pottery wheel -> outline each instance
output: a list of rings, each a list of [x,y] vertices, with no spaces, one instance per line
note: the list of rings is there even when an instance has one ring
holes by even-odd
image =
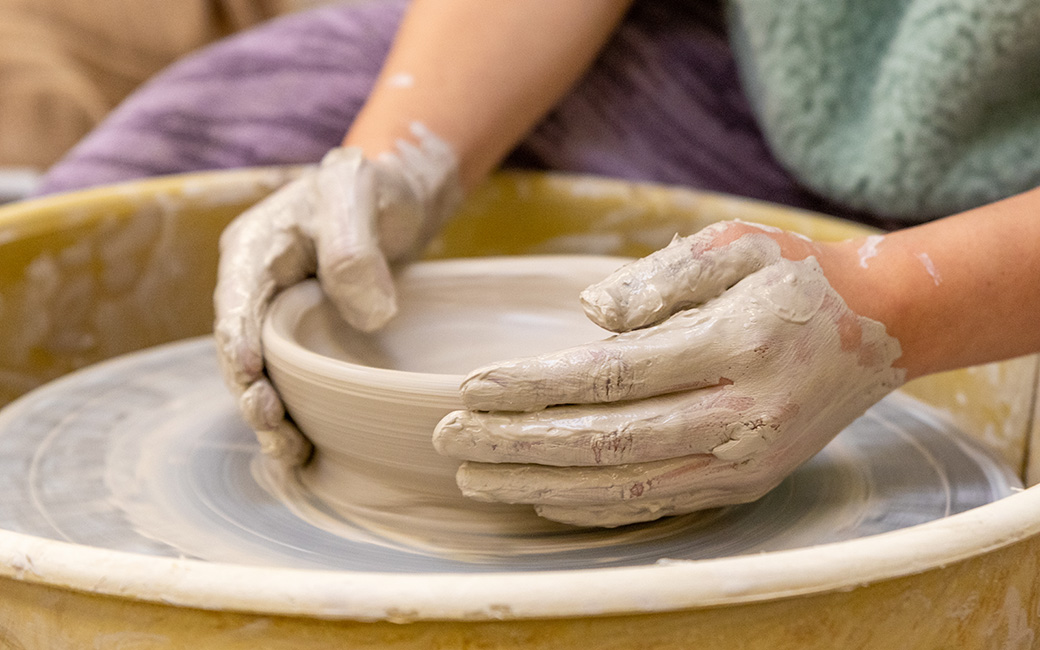
[[[536,551],[484,556],[436,552],[357,527],[351,534],[349,521],[339,521],[341,535],[303,519],[265,488],[256,470],[258,451],[251,432],[240,419],[222,383],[210,339],[193,339],[129,355],[74,373],[26,395],[0,412],[0,529],[78,544],[144,554],[267,566],[409,573],[548,570],[647,565],[666,559],[702,559],[795,548],[861,537],[911,526],[974,508],[1011,494],[1021,483],[1004,465],[919,402],[898,393],[883,400],[768,495],[754,503],[608,531],[572,529],[559,533],[567,541],[553,547],[545,538],[513,540],[519,550],[529,541]]]

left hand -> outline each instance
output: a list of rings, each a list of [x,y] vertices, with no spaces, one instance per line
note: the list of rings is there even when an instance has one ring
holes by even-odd
[[[412,140],[401,138],[392,150],[369,160],[358,147],[335,148],[326,155],[319,166],[308,169],[301,176],[237,217],[222,234],[217,287],[214,295],[217,354],[227,384],[236,398],[242,416],[257,433],[263,453],[289,469],[308,460],[312,445],[286,416],[285,407],[265,371],[261,335],[263,319],[276,292],[317,274],[323,290],[344,320],[361,331],[373,331],[393,317],[398,303],[389,264],[406,259],[422,247],[457,206],[461,195],[457,180],[457,160],[450,146],[418,123],[412,126]]]
[[[799,236],[751,224],[728,222],[712,226],[625,267],[581,295],[587,313],[599,325],[620,333],[610,338],[550,354],[495,364],[472,372],[461,385],[465,410],[446,415],[435,431],[434,444],[441,453],[464,460],[456,479],[464,494],[477,500],[532,504],[542,517],[575,525],[610,527],[758,499],[819,450],[870,406],[903,383],[906,371],[892,365],[901,355],[899,342],[887,334],[883,324],[854,313],[825,276],[817,259],[827,251]]]

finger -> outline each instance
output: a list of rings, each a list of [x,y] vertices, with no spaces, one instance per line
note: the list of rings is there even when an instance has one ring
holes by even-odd
[[[583,404],[624,401],[732,383],[753,359],[747,359],[749,347],[740,343],[746,338],[745,327],[759,305],[740,306],[733,295],[727,294],[707,307],[687,310],[654,327],[620,334],[608,339],[538,356],[511,360],[479,368],[466,377],[460,387],[463,404],[469,409],[484,411],[531,411],[559,404]]]
[[[326,155],[315,177],[316,191],[318,277],[326,294],[346,321],[361,331],[371,331],[385,324],[397,311],[396,298],[391,272],[379,245],[377,233],[377,217],[380,210],[375,168],[365,161],[360,151],[353,148],[338,148]]]
[[[388,154],[381,155],[374,164],[377,168],[376,174],[383,180],[376,181],[379,185],[380,203],[376,228],[376,236],[380,249],[387,261],[398,262],[414,257],[420,244],[426,242],[423,238],[425,215],[415,188],[409,185],[397,154]]]
[[[287,420],[284,405],[270,381],[265,377],[251,384],[238,398],[239,410],[246,422],[255,432],[263,454],[291,466],[298,466],[307,461],[313,452],[312,444],[292,423]]]
[[[299,224],[299,215],[309,210],[308,192],[310,180],[305,177],[292,182],[235,219],[221,235],[217,286],[214,297],[215,313],[215,335],[218,353],[226,380],[238,394],[263,375],[263,362],[261,346],[261,329],[263,317],[274,293],[313,274],[316,268],[316,258],[312,239]]]
[[[678,311],[701,304],[720,294],[743,278],[780,258],[780,246],[760,225],[723,221],[688,237],[674,239],[667,247],[623,267],[604,280],[587,288],[580,296],[588,318],[606,329],[618,332],[640,328],[662,321]]]
[[[671,394],[642,400],[608,404],[559,406],[527,413],[455,411],[442,419],[435,429],[433,441],[438,452],[457,459],[493,463],[532,463],[557,466],[590,466],[638,463],[712,452],[717,447],[731,452],[733,440],[742,440],[755,422],[745,422],[755,410],[755,399],[735,393],[731,386]]]
[[[275,389],[268,379],[264,377],[251,384],[238,398],[239,410],[245,420],[254,431],[273,430],[285,419],[285,408]]]
[[[728,291],[703,306],[682,311],[652,327],[622,333],[607,339],[539,356],[511,360],[479,368],[466,377],[461,386],[462,400],[467,409],[485,411],[532,411],[558,404],[585,404],[631,400],[737,382],[750,375],[761,374],[767,363],[776,366],[778,359],[798,351],[792,343],[798,336],[815,335],[822,343],[836,333],[803,327],[819,312],[826,296],[833,292],[813,257],[800,261],[781,260],[749,275]]]
[[[283,419],[275,427],[265,430],[257,430],[256,434],[263,454],[289,467],[298,467],[307,462],[313,452],[313,447],[307,438],[290,422]]]
[[[766,463],[731,463],[705,454],[661,461],[612,467],[568,468],[533,465],[500,465],[466,462],[458,470],[456,478],[463,495],[480,501],[535,505],[541,514],[580,525],[611,526],[654,519],[661,516],[749,502],[761,497],[781,481],[784,475],[774,471],[776,466]],[[576,513],[581,509],[588,511],[585,516]]]

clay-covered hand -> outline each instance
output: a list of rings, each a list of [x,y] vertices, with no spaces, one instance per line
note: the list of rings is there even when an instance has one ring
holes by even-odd
[[[264,453],[292,465],[305,461],[311,451],[310,444],[285,417],[284,406],[265,374],[261,343],[261,324],[271,299],[280,290],[316,274],[324,290],[345,320],[360,330],[370,331],[383,325],[396,311],[395,291],[389,264],[416,252],[457,205],[460,197],[456,159],[450,147],[418,124],[412,128],[415,142],[400,141],[394,150],[369,161],[355,148],[337,148],[328,153],[320,164],[235,219],[223,233],[215,299],[217,351],[226,381],[237,397],[241,413],[258,434]]]
[[[581,295],[587,315],[596,323],[619,334],[605,340],[545,355],[499,363],[472,372],[461,386],[463,402],[468,409],[445,416],[434,435],[439,452],[464,461],[456,477],[463,494],[480,500],[533,505],[542,517],[575,525],[614,526],[754,500],[766,493],[884,395],[903,383],[906,371],[893,366],[901,348],[880,323],[853,313],[822,273],[812,241],[744,222],[717,224],[628,265]]]

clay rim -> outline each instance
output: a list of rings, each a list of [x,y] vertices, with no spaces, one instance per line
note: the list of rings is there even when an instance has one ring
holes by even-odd
[[[431,397],[458,399],[458,387],[466,376],[462,374],[426,373],[368,366],[325,356],[310,350],[294,340],[292,335],[308,311],[316,307],[322,298],[316,280],[309,280],[283,291],[274,298],[262,325],[262,341],[266,358],[298,375],[319,376],[352,385],[363,391],[374,388],[415,397],[414,393],[424,393]],[[562,277],[557,270],[568,266],[588,274],[587,282],[583,280],[576,281],[575,304],[578,300],[578,292],[588,284],[601,279],[632,259],[623,257],[596,255],[532,255],[523,257],[469,258],[445,259],[417,263],[402,270],[403,277],[412,276],[417,279],[426,280],[450,277],[479,277],[488,275],[488,261],[493,260],[492,274],[501,277],[510,277],[521,274],[548,277]],[[604,338],[612,333],[603,330]]]
[[[314,618],[401,622],[444,620],[461,621],[578,617],[651,613],[756,602],[857,588],[876,582],[921,573],[1001,549],[1040,533],[1040,488],[1032,488],[985,506],[922,525],[860,539],[786,551],[699,561],[666,561],[647,567],[516,573],[402,575],[389,573],[277,569],[148,556],[93,548],[0,530],[0,575],[30,583],[191,608]]]

